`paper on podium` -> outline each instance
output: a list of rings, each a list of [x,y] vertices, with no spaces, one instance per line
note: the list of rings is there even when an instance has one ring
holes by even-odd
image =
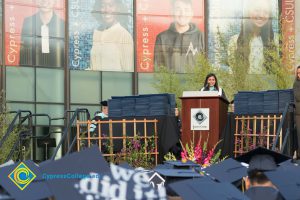
[[[218,91],[183,91],[183,93],[182,97],[199,97],[203,96],[201,97],[206,96],[219,96]]]

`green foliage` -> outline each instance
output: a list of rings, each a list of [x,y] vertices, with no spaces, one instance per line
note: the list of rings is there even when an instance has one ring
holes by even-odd
[[[229,101],[232,100],[238,91],[258,91],[274,89],[286,89],[291,87],[294,79],[294,76],[283,67],[281,47],[277,46],[274,44],[270,44],[269,48],[264,48],[264,59],[265,57],[264,65],[266,73],[264,74],[248,74],[249,63],[242,53],[235,51],[235,53],[229,53],[229,49],[228,42],[222,34],[218,31],[218,49],[215,50],[220,53],[219,63],[221,67],[213,66],[208,59],[203,55],[199,55],[196,66],[187,67],[187,74],[176,74],[175,72],[163,67],[160,68],[160,73],[155,73],[154,80],[155,81],[154,86],[160,93],[174,93],[177,97],[181,97],[184,90],[198,90],[202,88],[205,78],[208,73],[215,73],[217,76],[219,84],[224,90]],[[243,52],[243,46],[241,51]]]
[[[0,150],[0,164],[4,163],[7,158],[9,155],[11,150],[16,142],[19,142],[19,133],[22,131],[28,131],[25,126],[19,125],[20,124],[15,124],[12,131],[8,136],[2,146]],[[9,108],[6,107],[5,102],[3,98],[4,94],[3,90],[1,93],[0,91],[0,111],[1,109],[0,116],[0,140],[2,139],[15,115],[15,113],[9,113]],[[30,159],[31,153],[31,142],[30,137],[26,137],[21,141],[21,145],[16,149],[11,158],[12,160],[16,161],[21,159],[22,160]]]
[[[154,78],[155,82],[153,83],[156,90],[160,92],[161,93],[172,93],[179,97],[182,95],[182,91],[184,90],[183,85],[183,77],[181,74],[177,74],[173,71],[168,69],[168,68],[162,66],[158,68],[156,73],[154,74]],[[176,101],[180,108],[181,103],[178,99]]]
[[[3,91],[0,95],[0,108],[2,112],[0,114],[0,140],[2,139],[6,132],[10,122],[11,122],[12,118],[12,116],[11,115],[7,113],[7,108],[6,110],[5,104],[2,97],[3,95]],[[7,138],[0,150],[1,151],[0,156],[0,164],[3,164],[5,161],[10,152],[10,151],[14,144],[17,139],[18,139],[17,130],[15,129]]]
[[[164,156],[164,160],[169,161],[176,161],[177,160],[174,154],[170,152],[169,152],[165,155]]]
[[[210,163],[216,163],[220,162],[220,161],[221,153],[221,149],[220,149],[216,152],[218,153],[215,153],[211,159]],[[222,160],[224,160],[224,158],[221,159]]]

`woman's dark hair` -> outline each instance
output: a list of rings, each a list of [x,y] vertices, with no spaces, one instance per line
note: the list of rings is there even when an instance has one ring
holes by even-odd
[[[219,90],[217,78],[215,74],[214,73],[210,73],[206,76],[204,84],[204,88],[205,90],[209,90],[208,80],[210,77],[214,77],[215,79],[215,83],[214,87],[218,90]]]
[[[249,63],[250,45],[250,41],[252,37],[253,31],[254,29],[255,31],[255,26],[248,17],[247,19],[242,20],[241,24],[241,28],[237,41],[236,57],[237,58],[241,58],[247,67],[249,68]],[[274,32],[272,26],[272,22],[271,17],[270,17],[264,26],[260,28],[260,30],[259,34],[261,38],[263,43],[264,51],[270,49],[270,50],[274,49]],[[268,59],[268,55],[264,53],[264,58],[265,56],[264,63],[265,68]]]
[[[257,170],[252,170],[248,172],[248,177],[250,181],[250,182],[252,185],[256,183],[257,184],[264,184],[268,182],[269,180],[265,174],[261,171]]]

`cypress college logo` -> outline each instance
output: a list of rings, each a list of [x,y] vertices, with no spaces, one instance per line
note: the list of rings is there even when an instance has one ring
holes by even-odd
[[[36,176],[22,161],[8,176],[8,177],[20,190],[24,190],[36,177]]]
[[[209,111],[210,113],[209,108],[191,108],[191,130],[209,130]]]

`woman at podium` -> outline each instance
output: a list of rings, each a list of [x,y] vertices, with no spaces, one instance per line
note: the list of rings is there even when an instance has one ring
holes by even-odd
[[[211,73],[206,76],[203,88],[202,87],[200,91],[218,91],[218,95],[223,97],[223,98],[227,99],[224,91],[221,87],[218,86],[218,83],[216,75],[212,73]]]

